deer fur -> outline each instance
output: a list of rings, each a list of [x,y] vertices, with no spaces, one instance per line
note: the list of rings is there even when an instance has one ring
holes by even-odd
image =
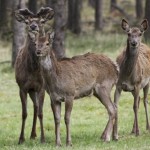
[[[110,138],[113,126],[113,122],[116,114],[115,107],[112,102],[110,97],[110,93],[113,86],[117,81],[118,75],[118,69],[116,64],[112,60],[105,56],[92,53],[88,53],[80,56],[76,56],[72,58],[66,58],[61,60],[57,60],[52,50],[53,35],[51,32],[50,37],[48,33],[45,37],[37,38],[35,42],[37,46],[36,51],[37,56],[39,56],[39,62],[41,66],[42,73],[45,80],[46,85],[46,89],[51,99],[51,106],[53,111],[55,123],[56,145],[59,146],[61,145],[60,134],[60,130],[61,108],[61,102],[65,102],[65,114],[64,118],[66,126],[66,146],[72,145],[71,139],[70,126],[70,117],[73,105],[73,100],[81,98],[92,94],[99,99],[99,100],[106,108],[108,112],[109,118],[108,122],[104,131],[101,138],[105,141],[110,141]]]
[[[23,143],[25,139],[24,137],[24,133],[25,123],[27,116],[27,95],[28,93],[30,97],[33,102],[34,108],[33,124],[30,138],[35,140],[36,134],[36,126],[37,114],[40,121],[41,133],[41,142],[44,142],[45,140],[44,132],[43,127],[43,105],[45,92],[44,87],[44,81],[40,71],[40,66],[38,62],[38,58],[35,54],[36,49],[34,41],[32,41],[33,37],[35,37],[38,32],[39,37],[45,35],[44,26],[44,24],[47,20],[52,18],[54,13],[52,9],[47,7],[48,8],[41,8],[41,9],[36,15],[31,12],[27,9],[21,9],[16,11],[15,13],[16,19],[20,22],[26,23],[28,32],[26,40],[25,45],[19,52],[17,58],[16,57],[15,70],[16,82],[18,83],[20,95],[22,106],[22,124],[21,131],[19,139],[19,144]]]
[[[127,45],[125,49],[123,51],[117,58],[117,63],[119,64],[120,68],[120,72],[118,81],[115,92],[114,99],[116,106],[118,105],[119,98],[122,90],[124,91],[131,92],[134,98],[133,111],[134,109],[134,122],[132,131],[136,136],[139,135],[138,118],[138,110],[140,98],[139,93],[141,88],[142,90],[143,88],[144,98],[144,103],[146,115],[146,129],[150,130],[149,120],[148,119],[147,100],[147,96],[149,87],[150,75],[150,48],[146,45],[142,43],[141,42],[142,36],[144,32],[148,27],[148,23],[145,19],[141,24],[140,28],[135,27],[131,28],[130,27],[128,23],[124,18],[122,21],[122,26],[123,30],[125,30],[128,35],[127,41]],[[113,134],[113,137],[116,141],[118,138],[118,113],[116,116]]]

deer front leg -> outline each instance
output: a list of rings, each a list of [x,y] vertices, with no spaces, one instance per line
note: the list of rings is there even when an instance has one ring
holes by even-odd
[[[43,106],[45,94],[45,92],[43,88],[39,93],[38,96],[38,104],[39,102],[38,111],[38,117],[40,122],[41,134],[41,143],[44,143],[45,141],[44,129],[43,124]]]
[[[24,133],[25,123],[27,116],[27,93],[20,89],[20,95],[22,106],[22,124],[20,136],[18,144],[20,144],[24,142],[25,140]]]
[[[37,101],[36,98],[36,92],[31,91],[30,93],[29,91],[29,95],[33,103],[34,110],[33,121],[32,129],[30,139],[35,139],[36,135],[37,137],[36,132],[36,127],[37,117],[38,105],[36,101]]]
[[[114,96],[114,102],[116,109],[116,115],[114,124],[113,129],[113,135],[112,136],[113,140],[118,140],[118,103],[121,93],[122,89],[117,87],[116,88]]]
[[[134,99],[134,103],[133,107],[135,119],[135,133],[137,137],[139,134],[138,120],[138,109],[139,97],[139,93],[140,89],[138,85],[136,88],[135,86],[135,89],[133,93]]]
[[[72,146],[71,138],[70,127],[70,117],[73,105],[73,99],[71,98],[72,99],[68,98],[70,99],[66,99],[65,104],[65,117],[64,118],[66,126],[66,135],[67,133],[66,138],[66,146]]]
[[[55,124],[55,130],[56,142],[56,146],[60,146],[59,147],[61,146],[60,131],[60,126],[61,112],[61,102],[56,101],[52,99],[51,100],[51,107],[53,112]]]

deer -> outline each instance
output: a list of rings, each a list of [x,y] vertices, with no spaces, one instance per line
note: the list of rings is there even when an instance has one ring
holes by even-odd
[[[31,134],[30,139],[35,139],[36,135],[36,129],[37,115],[38,117],[40,122],[41,134],[41,143],[45,142],[45,138],[43,126],[43,105],[45,93],[44,79],[43,78],[40,71],[40,66],[37,62],[37,57],[35,53],[36,48],[33,40],[32,40],[34,36],[38,35],[43,36],[45,35],[44,26],[45,22],[53,18],[54,14],[54,10],[48,7],[44,8],[42,7],[38,13],[37,14],[33,14],[32,12],[27,9],[20,9],[15,11],[15,16],[18,21],[26,24],[27,28],[27,35],[26,39],[25,44],[20,50],[18,53],[15,64],[15,75],[16,81],[19,87],[19,91],[22,107],[22,124],[21,131],[18,144],[22,144],[25,140],[24,133],[25,124],[27,116],[27,95],[28,93],[33,103],[34,111],[33,118],[33,122]]]
[[[53,112],[55,125],[55,135],[56,139],[55,140],[56,146],[61,146],[60,130],[61,110],[61,103],[64,102],[65,104],[65,111],[64,120],[66,127],[66,146],[72,146],[71,132],[70,127],[70,119],[71,113],[73,106],[73,100],[88,96],[93,95],[98,98],[99,101],[106,107],[109,117],[108,122],[101,136],[102,140],[106,141],[110,141],[111,131],[112,133],[114,119],[116,114],[115,106],[111,100],[110,94],[112,87],[117,83],[118,75],[118,71],[119,73],[118,67],[111,59],[106,56],[101,54],[87,53],[83,55],[75,56],[71,58],[63,58],[60,60],[58,60],[53,52],[52,45],[54,36],[54,32],[45,34],[47,36],[40,37],[36,36],[34,40],[36,45],[36,54],[39,58],[38,61],[41,66],[41,70],[43,77],[45,81],[45,88],[50,97],[51,101],[51,107]]]
[[[150,74],[150,48],[145,44],[141,42],[143,34],[147,30],[148,26],[148,22],[145,18],[142,22],[139,28],[137,27],[131,27],[125,19],[123,19],[122,22],[121,26],[123,30],[127,33],[128,37],[127,38],[127,43],[125,48],[124,49],[117,58],[116,60],[120,68],[120,71],[118,81],[116,85],[116,88],[114,96],[114,102],[116,106],[117,115],[116,116],[113,132],[113,138],[114,140],[118,140],[118,103],[122,90],[126,92],[129,92],[133,94],[134,100],[133,108],[134,114],[134,120],[133,127],[131,133],[136,135],[137,136],[139,135],[138,118],[138,111],[140,99],[139,93],[142,88],[143,90],[144,98],[143,102],[144,102],[145,111],[146,115],[146,130],[150,130],[149,120],[148,118],[147,101],[147,97],[149,88]]]

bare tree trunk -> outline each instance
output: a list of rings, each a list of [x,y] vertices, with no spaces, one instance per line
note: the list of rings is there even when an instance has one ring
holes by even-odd
[[[150,0],[146,0],[145,9],[145,17],[148,21],[149,23],[149,27],[150,25]],[[145,39],[148,40],[150,39],[150,28],[147,28],[149,29],[145,32],[144,36],[145,34]]]
[[[29,11],[30,9],[33,13],[37,13],[37,0],[29,0],[28,5]]]
[[[117,5],[117,0],[111,0],[110,3],[110,12],[113,12],[115,10],[114,5]]]
[[[45,0],[46,4],[46,6],[53,8],[52,7],[52,0]]]
[[[102,0],[96,0],[95,7],[95,29],[98,30],[102,30],[103,26],[103,22],[102,11],[103,13],[102,6]]]
[[[95,8],[95,0],[88,0],[89,7],[90,5],[91,7]]]
[[[69,0],[68,3],[68,29],[70,29],[73,33],[78,34],[82,33],[81,32],[81,15],[80,13],[82,5],[82,0]]]
[[[8,0],[0,0],[0,31],[2,39],[4,34],[5,35],[6,31],[7,33],[8,23],[8,15],[7,10]]]
[[[17,56],[18,50],[21,50],[19,49],[23,46],[25,39],[25,28],[24,24],[18,22],[15,18],[15,16],[13,16],[12,28],[13,30],[13,36],[12,51],[12,67],[14,67],[15,61]],[[25,1],[23,0],[13,0],[13,11],[17,9],[24,8],[25,8]]]
[[[55,14],[54,17],[54,25],[55,35],[53,44],[53,48],[57,58],[61,58],[65,57],[65,37],[66,21],[66,0],[53,0],[53,6]]]
[[[136,0],[136,18],[139,19],[143,17],[143,9],[142,0]]]

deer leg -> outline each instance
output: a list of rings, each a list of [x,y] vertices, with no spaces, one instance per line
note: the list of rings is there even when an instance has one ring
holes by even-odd
[[[134,120],[133,127],[131,133],[131,134],[135,134],[136,132],[136,121],[134,116]],[[140,101],[140,95],[139,97],[138,103],[138,107],[139,109]],[[133,96],[134,96],[134,95],[133,94]]]
[[[23,91],[20,89],[20,95],[22,106],[22,124],[20,136],[18,144],[20,144],[24,142],[25,141],[24,134],[25,123],[27,116],[27,93]]]
[[[113,129],[113,137],[112,135],[113,140],[118,140],[118,104],[122,89],[117,87],[116,88],[114,96],[114,103],[116,107],[116,115],[114,124]]]
[[[70,117],[73,105],[73,100],[71,99],[67,99],[65,102],[65,117],[64,118],[66,126],[66,134],[67,132],[66,141],[66,146],[72,146],[71,138],[70,129]]]
[[[35,139],[36,135],[37,137],[36,133],[36,129],[37,115],[38,105],[36,99],[36,92],[31,91],[30,90],[29,95],[33,103],[34,110],[33,121],[32,129],[30,139]]]
[[[55,130],[56,142],[56,146],[61,146],[60,131],[60,126],[61,112],[61,102],[56,101],[56,102],[53,100],[51,100],[51,105],[54,117],[55,125]]]
[[[110,91],[108,91],[106,87],[98,85],[95,89],[96,94],[95,92],[94,94],[101,102],[106,108],[108,112],[109,116],[109,119],[104,131],[103,132],[102,136],[100,137],[105,141],[110,141],[110,137],[113,129],[113,123],[115,119],[116,112],[114,104],[111,102],[110,95]]]
[[[43,88],[39,93],[38,96],[39,107],[38,108],[38,117],[40,122],[41,134],[41,143],[44,143],[45,141],[44,129],[43,124],[43,106],[45,94],[45,92]]]
[[[144,98],[144,102],[143,100],[145,109],[146,117],[146,129],[149,130],[150,130],[150,128],[149,119],[147,118],[149,118],[148,115],[147,103],[148,103],[147,97],[149,88],[149,84],[148,84],[143,88]]]
[[[138,106],[139,98],[139,94],[140,88],[139,87],[135,87],[135,90],[133,94],[134,96],[134,103],[133,107],[135,119],[135,133],[137,137],[139,134],[138,120]]]

